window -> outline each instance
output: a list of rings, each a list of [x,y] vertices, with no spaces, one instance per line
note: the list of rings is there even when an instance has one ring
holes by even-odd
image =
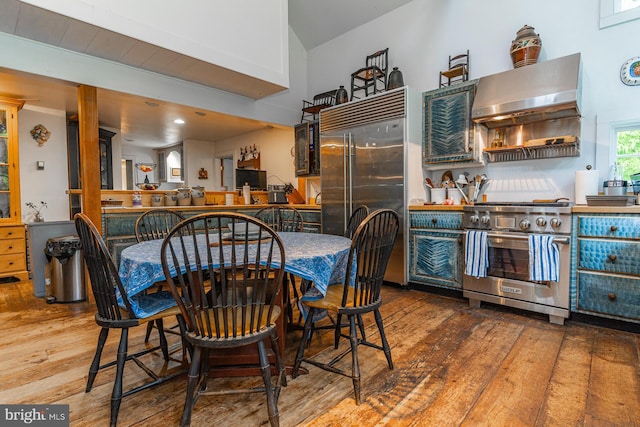
[[[640,18],[640,0],[600,0],[600,29],[621,23]]]
[[[616,162],[622,170],[622,179],[629,180],[631,175],[640,173],[640,124],[636,123],[631,125],[626,126],[614,127],[616,146]]]

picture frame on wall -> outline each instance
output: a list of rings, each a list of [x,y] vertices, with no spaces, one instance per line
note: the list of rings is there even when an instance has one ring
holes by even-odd
[[[180,177],[181,175],[181,168],[171,168],[171,176],[174,177]]]

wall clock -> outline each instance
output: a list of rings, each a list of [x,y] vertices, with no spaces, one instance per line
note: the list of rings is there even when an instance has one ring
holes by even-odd
[[[640,85],[640,56],[631,58],[624,62],[621,68],[620,73],[620,77],[623,83],[630,86]]]

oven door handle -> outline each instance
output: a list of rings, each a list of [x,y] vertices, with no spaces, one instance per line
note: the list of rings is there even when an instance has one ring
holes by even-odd
[[[523,235],[517,234],[508,234],[510,235],[488,233],[487,236],[489,238],[515,239],[518,240],[528,240],[528,235],[524,234]],[[570,240],[569,236],[564,238],[554,238],[553,243],[565,244],[566,245],[570,244]]]

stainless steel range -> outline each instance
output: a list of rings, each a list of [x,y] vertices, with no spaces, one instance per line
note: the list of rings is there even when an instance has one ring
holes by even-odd
[[[463,223],[466,230],[481,230],[487,233],[487,247],[488,261],[486,277],[463,276],[463,295],[468,298],[471,307],[479,307],[482,301],[548,314],[551,323],[563,324],[565,318],[569,318],[569,289],[571,209],[567,202],[542,203],[516,203],[506,202],[469,205],[464,207]],[[530,279],[529,254],[529,233],[539,233],[553,236],[553,241],[559,249],[559,274],[557,282],[547,281],[534,281]],[[465,251],[467,243],[465,235],[464,243]]]

